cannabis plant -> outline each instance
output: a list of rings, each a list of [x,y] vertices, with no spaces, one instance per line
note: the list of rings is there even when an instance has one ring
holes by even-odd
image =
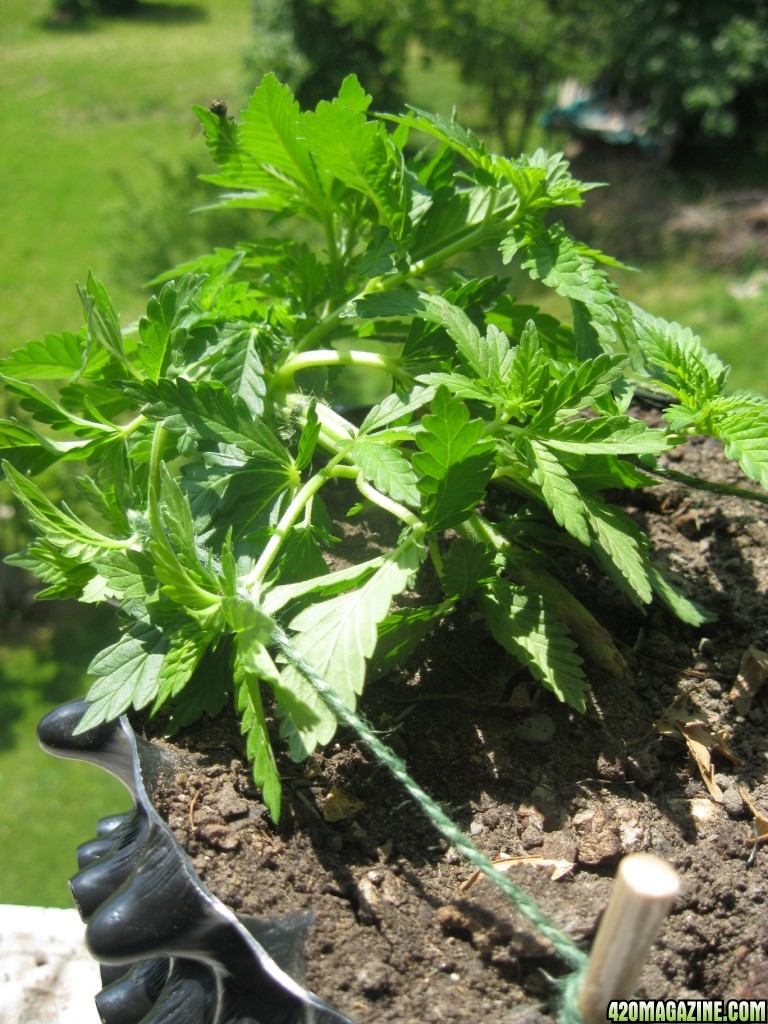
[[[687,330],[649,315],[621,298],[609,275],[617,262],[577,241],[556,217],[560,208],[579,205],[590,187],[574,179],[561,155],[500,156],[455,122],[411,108],[401,116],[368,116],[370,100],[354,77],[345,80],[337,98],[302,113],[289,89],[268,75],[236,123],[223,111],[196,110],[219,171],[207,179],[222,190],[218,205],[254,209],[269,227],[261,237],[204,256],[166,275],[137,324],[123,329],[103,285],[90,277],[81,292],[85,324],[78,333],[51,334],[16,351],[1,364],[6,390],[30,417],[1,424],[5,477],[38,531],[35,541],[11,562],[32,570],[46,585],[39,598],[115,604],[122,631],[93,661],[84,730],[133,708],[164,713],[171,728],[217,712],[232,698],[243,725],[255,779],[276,818],[281,788],[268,724],[273,718],[296,760],[331,740],[338,722],[300,665],[307,665],[353,708],[371,671],[385,672],[413,653],[432,625],[469,601],[496,640],[560,700],[583,710],[587,685],[582,656],[620,674],[624,664],[608,633],[557,577],[563,550],[590,558],[640,610],[656,597],[685,622],[700,624],[706,615],[662,572],[640,527],[605,495],[653,484],[662,454],[696,432],[718,436],[749,478],[768,483],[768,402],[757,395],[725,393],[728,369]],[[375,506],[393,520],[395,541],[374,557],[339,565],[328,558],[336,530],[325,499],[340,478],[355,488],[358,507]],[[501,266],[512,263],[567,300],[571,317],[563,323],[515,300]],[[56,464],[70,470],[79,498],[75,508],[55,506],[33,477]],[[630,411],[637,387],[666,397],[662,426],[652,428]],[[465,269],[469,255],[483,249],[497,250],[500,276],[475,277]],[[430,602],[398,601],[420,571],[432,574]],[[338,374],[351,366],[359,389],[339,403]]]

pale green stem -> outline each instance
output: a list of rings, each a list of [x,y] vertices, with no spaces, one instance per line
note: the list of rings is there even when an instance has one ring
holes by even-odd
[[[464,536],[471,540],[480,540],[487,546],[491,546],[502,552],[507,552],[513,549],[513,545],[511,541],[497,530],[479,514],[475,513],[464,523],[457,528]]]
[[[455,242],[412,264],[407,271],[400,275],[393,275],[399,279],[396,283],[401,283],[406,280],[427,273],[453,256],[491,240],[499,235],[500,227],[498,223],[490,227],[484,223],[465,235],[458,238]],[[386,282],[392,278],[384,278]]]
[[[163,452],[169,435],[161,423],[157,423],[154,430],[151,444],[149,466],[148,501],[148,517],[153,530],[160,535],[164,530],[159,511],[160,481],[160,474]]]
[[[251,572],[244,578],[243,582],[246,589],[259,585],[263,582],[289,531],[295,524],[305,506],[323,485],[329,477],[324,469],[313,476],[302,486],[293,499],[284,513]]]
[[[128,423],[118,429],[124,438],[127,438],[139,428],[147,422],[147,419],[142,413]]]
[[[384,275],[371,279],[362,290],[355,295],[351,296],[319,322],[294,346],[294,352],[301,352],[311,349],[335,329],[349,305],[362,299],[367,295],[389,291],[408,281],[427,273],[455,255],[480,245],[499,236],[501,228],[501,223],[497,219],[492,226],[484,222],[444,247],[414,263],[405,271],[399,274]],[[507,231],[518,217],[503,225]]]
[[[273,379],[278,385],[287,386],[297,372],[312,368],[336,366],[364,366],[388,373],[407,387],[413,386],[414,378],[399,366],[395,360],[377,353],[361,350],[313,350],[291,355],[275,373]]]
[[[379,491],[367,482],[359,471],[356,478],[356,487],[365,498],[391,514],[415,530],[424,530],[424,524],[413,512],[400,503]]]
[[[332,332],[341,319],[343,313],[350,301],[360,298],[365,293],[361,292],[351,300],[346,300],[339,306],[320,320],[301,340],[297,341],[293,348],[294,354],[310,349],[316,345]]]
[[[484,218],[484,223],[489,224],[493,216],[496,204],[496,200],[498,196],[498,192],[492,191],[489,196],[488,205]]]
[[[317,473],[310,477],[298,491],[281,517],[251,572],[244,578],[243,582],[246,589],[261,586],[289,532],[296,522],[307,504],[328,480],[332,478],[336,464],[345,457],[346,451],[340,451]]]
[[[338,287],[340,283],[341,266],[333,220],[333,213],[328,213],[323,216],[323,224],[326,236],[326,241],[331,271],[335,283]]]
[[[355,466],[350,465],[346,466],[340,464],[335,467],[332,476],[336,479],[348,479],[357,480],[359,473],[359,469]]]
[[[315,408],[320,428],[318,443],[327,451],[332,454],[336,454],[342,444],[349,445],[357,436],[357,428],[324,403],[318,401]],[[306,396],[299,393],[292,393],[285,396],[284,403],[288,410],[297,412],[299,421],[304,425],[306,421],[306,412],[311,402]],[[333,475],[341,475],[336,470]]]
[[[324,469],[328,476],[349,478],[354,477],[357,488],[363,497],[389,512],[395,517],[415,529],[424,529],[424,524],[411,510],[378,490],[367,481],[356,467],[340,465],[341,460],[348,457],[349,444],[354,441],[358,431],[353,425],[333,410],[317,401],[315,409],[321,429],[319,443],[328,450],[335,453],[335,457]],[[296,395],[289,395],[286,400],[289,407],[303,410],[309,404],[304,396]],[[339,452],[339,445],[345,445],[345,450]]]
[[[442,577],[444,567],[442,557],[437,540],[434,534],[429,536],[427,544],[431,559],[439,578]]]
[[[508,421],[512,418],[513,412],[507,409],[501,410],[497,408],[495,416],[493,420],[488,422],[484,425],[483,432],[483,437],[494,436],[503,428],[507,428],[505,436],[514,436],[520,433],[523,428],[515,425],[510,425]]]

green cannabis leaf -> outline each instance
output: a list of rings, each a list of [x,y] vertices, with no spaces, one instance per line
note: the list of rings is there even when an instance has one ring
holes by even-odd
[[[581,711],[585,708],[586,681],[582,669],[582,660],[576,652],[575,646],[557,613],[542,596],[501,580],[495,580],[485,588],[480,600],[480,608],[494,638],[531,670],[535,677],[539,679],[562,700]]]
[[[415,435],[415,441],[420,450],[412,459],[414,467],[419,474],[418,487],[424,499],[425,522],[430,530],[439,531],[459,524],[469,516],[481,500],[493,471],[491,456],[494,449],[493,440],[483,438],[484,427],[480,419],[471,419],[465,405],[449,396],[447,389],[438,389],[431,406],[432,411],[422,419],[423,431]]]
[[[306,608],[288,623],[289,628],[296,633],[295,646],[300,655],[324,678],[333,679],[333,687],[340,698],[353,707],[364,686],[366,660],[372,656],[377,642],[377,625],[386,616],[394,596],[403,592],[424,554],[412,535],[387,557],[373,575],[355,589]],[[333,735],[336,724],[328,709],[318,698],[294,666],[287,665],[274,689],[285,712],[282,733],[288,737],[292,753],[298,759],[312,752],[317,744],[327,743]]]
[[[169,638],[157,627],[146,621],[139,621],[123,634],[118,642],[108,647],[93,659],[88,672],[97,678],[89,690],[90,706],[79,726],[81,733],[101,722],[118,716],[130,706],[141,709],[155,699],[160,685],[161,675],[169,648]]]
[[[167,270],[137,324],[123,327],[105,286],[90,275],[81,289],[82,327],[28,342],[0,361],[0,374],[14,414],[0,421],[0,455],[6,480],[29,519],[35,539],[9,560],[34,572],[44,585],[39,597],[115,605],[120,629],[91,663],[84,730],[128,711],[156,715],[170,732],[234,703],[256,783],[276,820],[283,800],[275,746],[284,740],[296,760],[331,740],[339,723],[305,673],[320,677],[350,709],[362,698],[367,680],[403,664],[438,621],[469,604],[493,637],[560,701],[584,710],[591,663],[621,678],[629,671],[616,641],[559,577],[558,551],[591,560],[639,615],[654,598],[692,627],[711,619],[655,562],[648,538],[622,507],[624,492],[653,484],[666,451],[696,433],[714,436],[750,479],[768,487],[768,401],[760,395],[727,392],[728,368],[688,330],[650,315],[622,299],[610,275],[617,262],[577,240],[556,217],[561,207],[579,205],[592,186],[574,179],[563,156],[540,151],[514,159],[493,152],[456,121],[411,108],[399,116],[370,115],[371,98],[351,76],[334,99],[303,112],[289,88],[268,75],[237,120],[196,107],[217,170],[205,179],[222,190],[216,203],[268,213],[256,238]],[[568,301],[570,313],[562,322],[514,299],[506,277],[474,277],[459,269],[477,249],[493,250]],[[385,523],[374,558],[329,557],[340,538],[339,504]],[[631,404],[635,388],[665,396],[661,425],[651,429]],[[66,467],[71,505],[52,502],[43,476]]]

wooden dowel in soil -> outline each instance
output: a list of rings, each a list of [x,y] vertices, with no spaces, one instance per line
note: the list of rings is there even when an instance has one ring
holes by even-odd
[[[657,933],[680,888],[679,875],[672,865],[651,853],[637,853],[626,856],[619,865],[611,897],[600,924],[591,952],[578,1000],[580,1012],[586,1024],[605,1024],[607,1006],[611,1000],[631,997]]]

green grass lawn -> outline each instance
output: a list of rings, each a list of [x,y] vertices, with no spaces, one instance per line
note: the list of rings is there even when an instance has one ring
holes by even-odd
[[[125,788],[95,766],[53,758],[38,747],[35,730],[41,717],[62,702],[82,695],[85,671],[89,658],[107,641],[112,619],[91,609],[59,609],[53,619],[46,621],[39,612],[10,628],[0,640],[0,782],[4,797],[0,807],[0,847],[3,868],[0,872],[0,903],[23,903],[46,906],[72,906],[67,879],[77,871],[76,846],[94,836],[97,818],[129,809],[131,802]]]
[[[140,17],[103,21],[84,31],[45,29],[48,0],[5,0],[0,48],[1,127],[0,190],[6,198],[0,256],[4,277],[0,319],[0,353],[31,337],[81,324],[75,282],[84,282],[89,269],[107,282],[126,323],[146,304],[140,293],[109,279],[116,211],[124,199],[118,175],[141,197],[154,184],[152,160],[178,161],[204,149],[201,137],[191,137],[195,122],[190,106],[222,95],[236,110],[245,97],[240,53],[250,34],[250,5],[244,0],[213,0],[197,5],[170,0],[146,9]],[[5,619],[0,637],[0,781],[5,796],[0,809],[0,901],[71,907],[67,879],[76,871],[75,847],[93,836],[97,817],[127,809],[131,804],[123,787],[93,766],[54,759],[38,749],[35,731],[40,717],[63,700],[84,694],[87,661],[108,641],[87,627],[88,609],[75,609],[76,619],[33,628]]]
[[[202,137],[191,137],[196,122],[190,106],[222,96],[237,110],[245,96],[241,53],[251,31],[249,4],[243,0],[211,0],[198,4],[167,0],[155,7],[148,2],[142,15],[101,21],[89,30],[48,30],[41,25],[48,10],[48,0],[5,0],[0,41],[0,90],[5,98],[0,113],[3,143],[0,149],[0,189],[6,198],[0,248],[0,263],[4,269],[4,301],[0,306],[0,352],[25,339],[80,323],[80,310],[74,282],[84,282],[89,270],[107,281],[126,323],[142,309],[141,295],[108,281],[116,211],[123,199],[118,175],[141,196],[154,180],[150,157],[173,162],[204,151]]]

